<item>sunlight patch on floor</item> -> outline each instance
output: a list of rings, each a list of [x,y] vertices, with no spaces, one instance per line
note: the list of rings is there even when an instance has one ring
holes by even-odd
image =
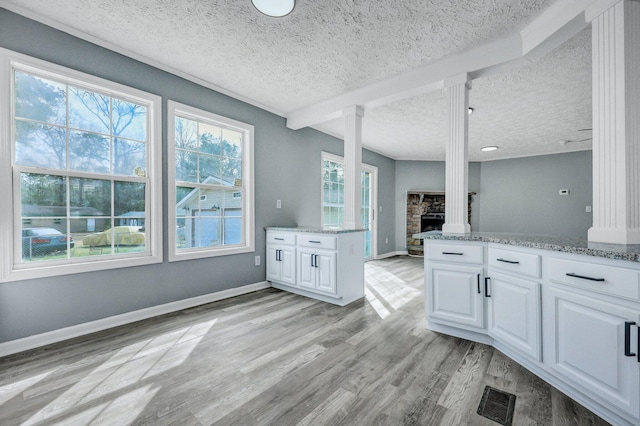
[[[173,331],[124,347],[81,380],[67,390],[25,422],[23,426],[35,425],[41,422],[48,423],[53,419],[66,413],[76,411],[83,406],[87,406],[82,412],[73,415],[74,422],[66,423],[75,425],[98,424],[112,424],[113,415],[118,415],[117,424],[122,425],[130,424],[145,407],[159,389],[152,389],[150,384],[137,388],[144,381],[178,366],[184,362],[218,319],[205,322]],[[132,391],[97,406],[93,405],[97,400],[107,398],[113,393],[128,387],[133,387]]]
[[[399,309],[407,303],[417,297],[421,296],[421,291],[411,287],[408,283],[397,276],[391,273],[382,267],[369,263],[365,269],[365,296],[367,300],[382,319],[386,318],[391,312]]]
[[[45,373],[18,381],[9,383],[0,387],[0,405],[2,405],[11,399],[20,394],[30,387],[37,383],[48,376],[53,372],[51,371]]]

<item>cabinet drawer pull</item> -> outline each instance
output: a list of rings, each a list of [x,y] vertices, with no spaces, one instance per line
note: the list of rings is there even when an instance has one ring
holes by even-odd
[[[491,297],[491,295],[489,294],[488,283],[489,279],[490,281],[490,277],[485,277],[484,281],[485,293],[485,297]]]
[[[462,255],[465,253],[457,252],[442,252],[443,255]]]
[[[624,352],[625,356],[630,357],[636,356],[636,353],[632,353],[630,349],[630,342],[631,326],[636,324],[636,322],[634,321],[625,321],[625,341]]]
[[[321,242],[322,241],[313,240],[309,240],[309,244],[310,243],[320,244]]]
[[[281,260],[280,257],[280,250],[278,250],[280,249],[276,250],[276,261],[280,261]]]
[[[284,241],[284,238],[273,237],[275,238],[273,239],[280,241]]]
[[[603,282],[606,280],[603,278],[596,278],[585,276],[580,275],[573,273],[566,273],[566,276],[583,279],[593,281],[599,282]]]
[[[315,259],[315,267],[318,268],[318,255],[314,255]]]
[[[512,264],[518,264],[521,262],[517,261],[514,261],[501,258],[498,258],[497,261]]]
[[[316,266],[315,263],[315,255],[312,254],[310,257],[311,257],[311,267],[315,267]]]
[[[477,293],[480,294],[481,294],[480,281],[480,274],[477,274]]]

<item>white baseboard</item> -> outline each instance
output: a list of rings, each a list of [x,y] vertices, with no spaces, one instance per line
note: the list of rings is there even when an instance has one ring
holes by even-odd
[[[271,287],[271,283],[266,281],[253,284],[168,303],[113,316],[35,335],[6,342],[0,344],[0,357],[2,357],[81,336],[142,320],[205,304]]]
[[[402,251],[395,251],[377,255],[375,258],[376,260],[383,259],[395,256],[399,256],[408,255],[408,251],[404,250]]]

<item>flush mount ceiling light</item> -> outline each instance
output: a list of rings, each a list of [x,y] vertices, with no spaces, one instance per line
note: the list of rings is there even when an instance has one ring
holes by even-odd
[[[486,147],[482,147],[480,150],[484,152],[494,151],[498,149],[498,146],[484,146]]]
[[[272,17],[283,17],[291,13],[295,6],[295,0],[252,0],[252,3],[257,10],[266,15]]]

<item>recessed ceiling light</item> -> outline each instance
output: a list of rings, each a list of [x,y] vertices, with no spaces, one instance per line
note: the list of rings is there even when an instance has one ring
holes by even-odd
[[[468,114],[470,115],[474,112],[474,108],[470,107],[468,109]]]
[[[498,146],[484,146],[486,147],[482,147],[480,150],[485,152],[494,151],[498,149]]]
[[[272,17],[283,17],[291,13],[295,6],[295,0],[252,0],[252,3],[257,10],[266,15]]]

